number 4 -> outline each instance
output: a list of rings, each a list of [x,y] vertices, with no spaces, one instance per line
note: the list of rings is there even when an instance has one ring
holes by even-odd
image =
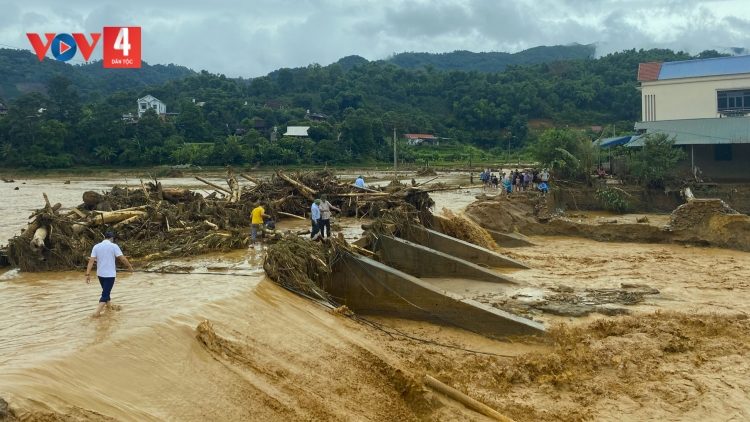
[[[129,44],[128,31],[128,27],[122,27],[119,32],[114,45],[114,50],[123,50],[123,56],[128,56],[128,53],[132,46]]]

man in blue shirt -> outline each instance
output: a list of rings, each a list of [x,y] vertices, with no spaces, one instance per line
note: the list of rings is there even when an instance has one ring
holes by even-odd
[[[316,198],[311,207],[311,217],[312,223],[311,238],[314,238],[320,230],[319,221],[321,217],[321,213],[319,207],[321,200]]]
[[[360,175],[356,180],[355,182],[355,186],[358,187],[362,188],[366,188],[365,183],[363,179],[363,176]]]

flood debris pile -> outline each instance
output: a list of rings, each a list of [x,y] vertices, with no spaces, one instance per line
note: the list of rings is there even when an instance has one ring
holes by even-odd
[[[264,270],[271,280],[285,288],[324,300],[329,300],[325,291],[326,285],[331,279],[331,267],[341,254],[353,253],[352,247],[342,239],[329,238],[321,242],[317,242],[297,236],[293,236],[269,246],[263,265]]]
[[[442,215],[435,215],[433,219],[433,225],[435,230],[445,234],[490,250],[495,250],[498,246],[489,233],[475,222],[467,218],[462,214],[457,214],[446,208],[442,208]]]
[[[239,175],[254,184],[241,186],[233,169],[229,166],[225,186],[195,177],[215,190],[205,196],[193,190],[164,188],[159,181],[141,182],[139,186],[114,186],[111,190],[101,193],[90,191],[83,193],[83,203],[63,213],[60,204],[51,205],[45,195],[46,206],[29,216],[31,221],[22,234],[10,239],[6,253],[11,264],[29,272],[80,269],[86,265],[91,248],[103,239],[104,232],[112,231],[117,234],[118,242],[127,255],[139,261],[147,261],[200,254],[211,251],[227,251],[247,246],[250,240],[248,230],[251,225],[251,211],[262,201],[267,201],[266,212],[276,220],[287,217],[308,218],[311,202],[323,194],[348,217],[375,217],[392,208],[407,205],[426,213],[434,204],[427,190],[409,187],[387,190],[363,190],[341,180],[329,170],[290,175],[278,170],[269,180],[259,180],[246,174]],[[266,233],[278,240],[283,234],[264,227]]]
[[[377,218],[386,210],[408,203],[419,209],[427,209],[435,205],[429,194],[429,190],[403,185],[399,185],[397,189],[391,188],[370,189],[354,187],[353,182],[343,181],[335,175],[334,171],[326,170],[288,175],[281,171],[276,171],[269,180],[260,181],[245,174],[240,175],[256,184],[252,187],[243,189],[241,196],[241,202],[255,202],[266,199],[271,205],[271,211],[302,216],[309,214],[311,202],[325,193],[329,202],[342,210],[341,216]]]
[[[249,213],[253,204],[234,203],[208,198],[186,189],[163,189],[160,183],[150,183],[139,188],[125,187],[116,187],[102,194],[90,191],[83,194],[84,202],[62,214],[60,204],[46,206],[29,217],[32,221],[22,234],[9,240],[8,255],[11,264],[29,272],[80,269],[85,266],[92,247],[103,239],[103,233],[113,231],[118,235],[118,243],[128,256],[143,261],[198,254],[210,251],[225,251],[246,246],[249,240],[247,234],[240,230],[250,225]]]

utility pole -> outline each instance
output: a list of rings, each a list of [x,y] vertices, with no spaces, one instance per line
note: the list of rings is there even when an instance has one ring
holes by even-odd
[[[511,160],[511,143],[512,133],[509,133],[508,142],[508,163],[510,166]]]
[[[397,150],[396,125],[394,125],[393,128],[393,146],[394,158],[393,156],[394,162],[394,180],[398,180],[397,169]]]

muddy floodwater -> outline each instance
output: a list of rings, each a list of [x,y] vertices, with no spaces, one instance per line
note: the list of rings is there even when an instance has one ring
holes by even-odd
[[[34,273],[0,270],[0,396],[9,402],[21,420],[222,421],[269,420],[400,421],[404,420],[485,421],[490,420],[446,399],[427,399],[403,373],[435,373],[488,403],[496,398],[489,386],[500,382],[486,379],[486,374],[510,357],[549,350],[550,346],[535,342],[499,342],[457,329],[418,322],[371,318],[386,330],[482,353],[478,355],[395,336],[354,321],[290,293],[267,280],[262,269],[263,247],[224,254],[213,254],[166,263],[193,267],[193,274],[119,273],[112,295],[116,310],[107,310],[101,318],[91,318],[101,292],[98,282],[87,285],[81,272]],[[681,246],[597,242],[578,238],[530,237],[534,246],[502,250],[506,255],[530,265],[532,270],[504,271],[520,283],[511,285],[452,279],[428,280],[441,288],[490,304],[509,298],[526,301],[541,298],[562,284],[579,290],[618,288],[624,283],[649,285],[660,293],[628,308],[632,315],[647,314],[659,310],[739,316],[750,314],[750,254],[737,251]],[[750,363],[728,352],[720,363],[694,367],[689,373],[673,362],[671,375],[682,374],[679,382],[668,377],[654,394],[638,393],[621,400],[614,396],[602,401],[585,401],[572,392],[549,390],[549,396],[523,389],[509,393],[508,406],[502,409],[519,421],[544,420],[638,421],[643,420],[750,420]],[[10,238],[25,224],[30,213],[43,205],[42,191],[65,208],[80,204],[84,190],[101,191],[126,180],[59,180],[31,179],[0,185],[0,239]],[[444,208],[460,212],[482,191],[476,187],[434,193],[437,212]],[[604,316],[572,318],[542,313],[528,316],[549,325],[561,322],[578,325]],[[363,221],[345,217],[336,222],[348,240],[357,239]],[[204,188],[192,178],[165,179],[169,187]],[[281,229],[306,229],[306,221],[282,221]],[[591,213],[570,219],[592,220],[611,216]],[[467,175],[444,175],[437,181],[454,180]],[[51,413],[65,415],[63,419],[43,419]],[[662,223],[664,216],[651,216],[652,224]]]

